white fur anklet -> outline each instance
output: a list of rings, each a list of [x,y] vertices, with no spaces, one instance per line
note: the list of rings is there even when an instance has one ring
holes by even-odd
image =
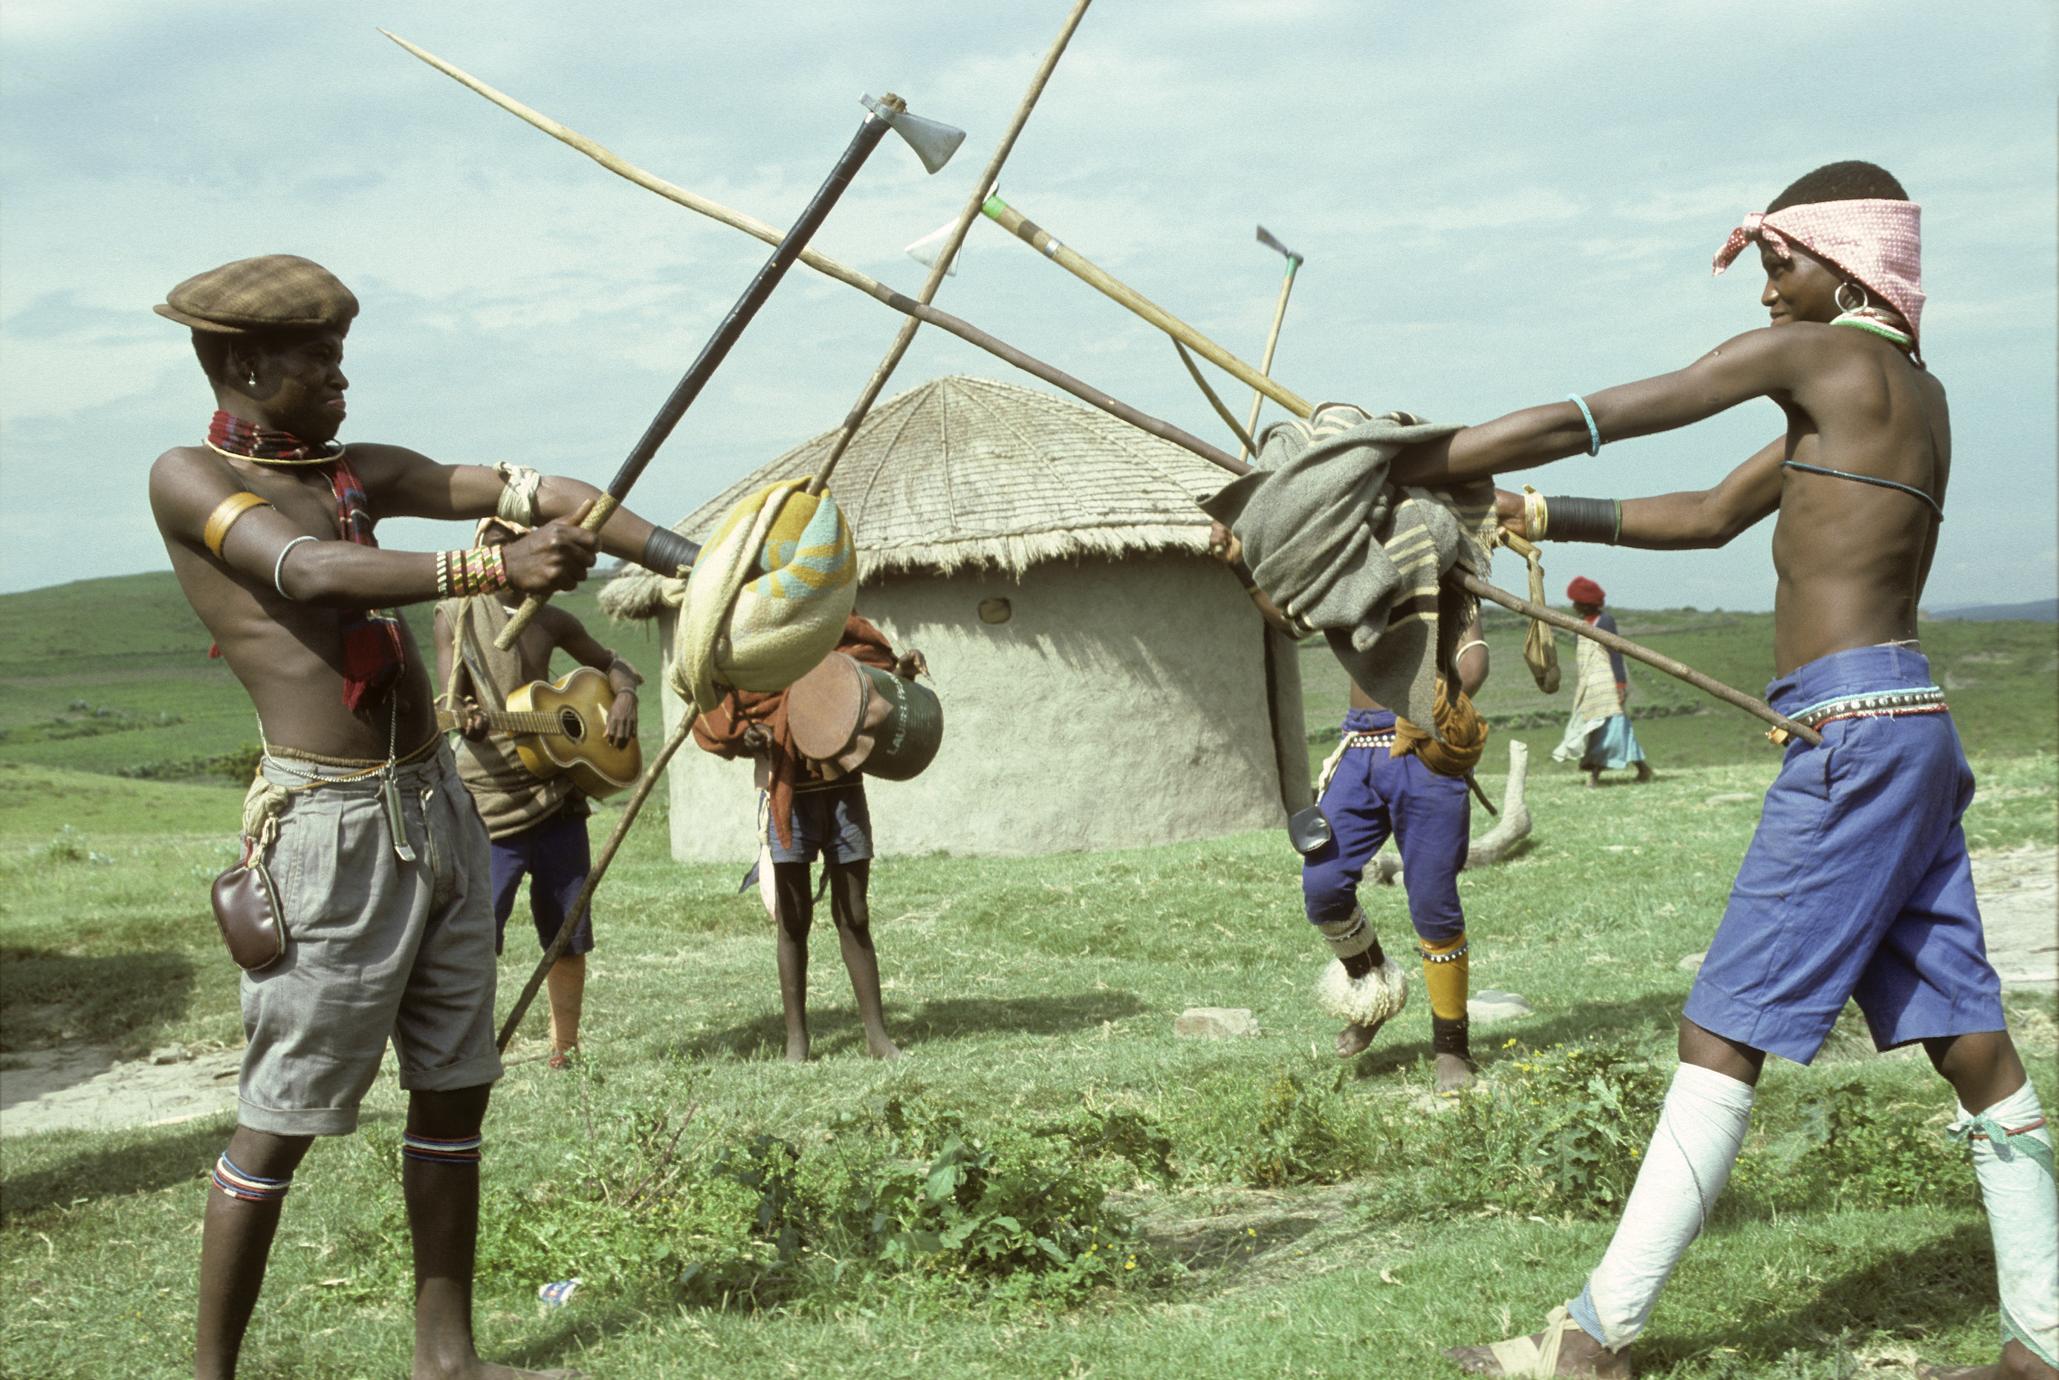
[[[1396,1016],[1406,1005],[1408,986],[1406,972],[1389,957],[1361,977],[1354,979],[1348,975],[1341,961],[1333,961],[1325,970],[1315,989],[1316,1002],[1323,1011],[1358,1025],[1373,1025]]]

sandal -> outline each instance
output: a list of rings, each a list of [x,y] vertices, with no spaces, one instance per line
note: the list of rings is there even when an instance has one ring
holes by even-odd
[[[1445,1353],[1470,1373],[1499,1375],[1507,1377],[1550,1377],[1557,1374],[1560,1352],[1565,1336],[1580,1329],[1580,1325],[1570,1317],[1566,1308],[1562,1306],[1552,1310],[1547,1317],[1540,1341],[1527,1334],[1489,1344],[1485,1347],[1454,1348]],[[1491,1361],[1498,1369],[1491,1371],[1475,1368],[1473,1362]]]

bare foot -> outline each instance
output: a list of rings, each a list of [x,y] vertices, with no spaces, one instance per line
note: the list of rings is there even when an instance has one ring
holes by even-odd
[[[1611,1352],[1575,1325],[1566,1329],[1560,1343],[1557,1365],[1551,1374],[1566,1377],[1593,1377],[1597,1380],[1628,1380],[1636,1373],[1628,1351]],[[1491,1345],[1449,1348],[1443,1353],[1468,1374],[1499,1376],[1511,1374],[1494,1357]],[[1530,1336],[1529,1341],[1540,1351],[1545,1347],[1547,1334],[1541,1332]]]
[[[789,1063],[806,1063],[810,1056],[810,1047],[807,1035],[790,1035],[787,1040],[784,1058]]]
[[[873,1058],[885,1061],[897,1060],[903,1057],[902,1051],[883,1033],[876,1035],[867,1034],[867,1052]]]
[[[1341,1059],[1354,1058],[1369,1048],[1378,1031],[1386,1022],[1382,1020],[1366,1024],[1352,1022],[1345,1025],[1337,1035],[1335,1045],[1337,1056]]]
[[[1457,1054],[1439,1053],[1434,1058],[1435,1078],[1435,1091],[1439,1093],[1456,1093],[1470,1086],[1476,1081],[1473,1066],[1469,1060]]]
[[[1589,788],[1597,788],[1601,785],[1600,774],[1598,771],[1592,771],[1587,774],[1586,786]]]
[[[1915,1370],[1921,1380],[2049,1380],[2059,1375],[2059,1371],[2044,1362],[2016,1339],[2012,1338],[2005,1342],[2000,1359],[1996,1364],[1967,1367],[1941,1367],[1920,1364]]]
[[[1648,783],[1654,779],[1654,774],[1647,761],[1639,761],[1636,765],[1636,783],[1641,784]]]

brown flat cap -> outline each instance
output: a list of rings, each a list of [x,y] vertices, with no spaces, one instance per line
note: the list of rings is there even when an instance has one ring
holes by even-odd
[[[238,260],[187,279],[169,291],[166,302],[152,308],[157,314],[196,330],[229,334],[272,331],[331,329],[346,326],[359,310],[358,300],[341,281],[320,265],[299,256],[276,254]]]

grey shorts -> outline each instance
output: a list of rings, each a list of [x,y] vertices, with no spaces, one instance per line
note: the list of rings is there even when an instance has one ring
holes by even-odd
[[[329,785],[291,795],[267,860],[284,912],[288,946],[279,962],[242,976],[241,1005],[247,1040],[239,1087],[239,1122],[254,1130],[293,1136],[347,1134],[356,1128],[360,1102],[374,1080],[389,1037],[397,1053],[401,1088],[447,1092],[493,1082],[502,1072],[494,1038],[495,942],[487,835],[444,747],[431,757],[396,770],[405,828],[416,859],[405,863],[395,853],[378,779]],[[277,785],[303,785],[319,767],[267,757],[262,770]]]

